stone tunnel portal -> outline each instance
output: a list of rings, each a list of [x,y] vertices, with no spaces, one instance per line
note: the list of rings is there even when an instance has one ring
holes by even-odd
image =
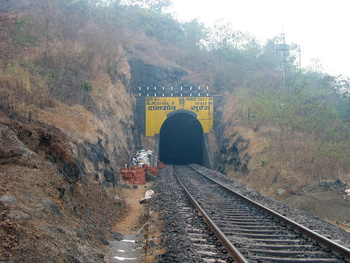
[[[187,113],[176,113],[165,120],[160,130],[159,143],[159,160],[165,163],[172,164],[180,164],[195,163],[203,165],[204,148],[204,135],[202,126],[197,118]]]

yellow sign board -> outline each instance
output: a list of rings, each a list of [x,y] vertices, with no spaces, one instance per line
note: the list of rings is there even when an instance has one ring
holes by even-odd
[[[201,124],[203,129],[203,133],[208,133],[211,131],[213,124],[213,112],[214,108],[213,97],[146,97],[145,99],[146,115],[145,113],[146,123],[146,130],[145,132],[146,136],[153,136],[160,133],[160,130],[165,120],[170,116],[177,113],[188,113],[196,117]]]

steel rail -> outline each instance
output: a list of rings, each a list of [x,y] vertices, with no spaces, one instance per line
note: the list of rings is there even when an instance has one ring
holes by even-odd
[[[246,201],[259,209],[260,209],[280,220],[292,227],[298,230],[302,233],[306,235],[315,241],[319,242],[319,244],[331,249],[333,251],[344,256],[346,260],[350,261],[350,249],[347,248],[321,235],[302,225],[276,212],[256,202],[251,199],[236,192],[222,184],[214,179],[210,178],[190,165],[188,165],[190,168],[203,176],[209,180],[219,185],[230,192]]]
[[[221,242],[226,249],[229,254],[231,255],[234,260],[234,262],[241,263],[249,263],[249,262],[238,250],[229,240],[225,235],[213,221],[199,204],[189,192],[178,176],[177,172],[174,167],[174,173],[176,178],[190,200],[191,202],[195,207],[201,214],[208,225]]]

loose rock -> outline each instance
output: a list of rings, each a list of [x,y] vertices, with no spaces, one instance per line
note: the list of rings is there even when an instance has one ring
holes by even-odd
[[[277,189],[277,192],[278,196],[284,196],[282,195],[286,194],[286,190],[282,188],[278,188],[280,189]]]
[[[17,200],[15,197],[9,196],[2,196],[0,199],[0,201],[4,202],[6,204],[15,204]]]

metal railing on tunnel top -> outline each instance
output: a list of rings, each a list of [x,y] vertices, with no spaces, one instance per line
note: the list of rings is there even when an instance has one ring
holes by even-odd
[[[209,86],[202,87],[200,86],[139,86],[138,91],[138,96],[143,97],[207,97],[212,96],[209,91]]]

